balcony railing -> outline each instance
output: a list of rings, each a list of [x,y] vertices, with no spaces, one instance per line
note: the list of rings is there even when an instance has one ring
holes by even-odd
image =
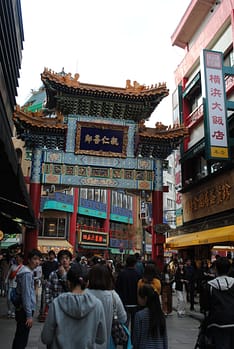
[[[203,118],[204,112],[203,104],[201,104],[186,118],[185,122],[185,126],[189,128],[193,126],[197,123]]]

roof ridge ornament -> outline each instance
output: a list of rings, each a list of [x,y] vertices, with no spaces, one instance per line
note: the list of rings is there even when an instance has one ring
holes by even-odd
[[[75,88],[80,86],[80,82],[78,81],[80,76],[79,73],[75,73],[73,78],[71,73],[65,73],[64,68],[62,68],[62,72],[58,73],[55,72],[45,67],[44,70],[44,72],[40,75],[43,77],[51,79],[56,82],[58,83],[67,85],[69,87],[73,87]]]

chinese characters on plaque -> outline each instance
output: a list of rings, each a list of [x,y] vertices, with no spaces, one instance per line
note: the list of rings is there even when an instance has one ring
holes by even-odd
[[[206,111],[206,132],[208,135],[206,140],[207,142],[207,149],[209,152],[208,157],[210,158],[229,159],[228,140],[227,124],[226,101],[226,94],[223,73],[223,54],[219,52],[205,50],[203,51],[204,59],[204,77],[203,81],[205,82]]]
[[[127,155],[128,129],[128,126],[86,122],[77,121],[76,140],[75,150],[75,154],[83,154],[101,156],[116,157],[120,157],[125,158]]]

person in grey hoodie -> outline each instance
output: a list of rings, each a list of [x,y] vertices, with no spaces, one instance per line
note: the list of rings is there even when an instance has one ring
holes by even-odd
[[[72,349],[92,349],[96,348],[96,344],[102,344],[106,342],[107,338],[106,333],[105,316],[103,306],[100,300],[90,294],[85,290],[87,281],[83,273],[82,265],[73,263],[67,274],[67,279],[71,292],[62,293],[52,301],[49,308],[48,315],[44,324],[41,335],[41,341],[51,349],[67,348]]]
[[[30,330],[33,324],[33,317],[36,307],[36,300],[34,286],[33,271],[40,263],[42,256],[40,250],[34,249],[28,253],[28,264],[21,267],[17,274],[16,279],[17,286],[16,287],[16,291],[19,297],[19,301],[15,308],[15,318],[17,325],[15,334],[12,346],[12,349],[22,349],[26,348],[28,340]]]
[[[230,270],[231,264],[227,257],[220,257],[215,264],[217,273],[217,277],[209,281],[206,290],[206,297],[204,301],[203,308],[208,313],[207,320],[207,332],[213,343],[215,348],[230,349],[234,348],[234,278],[228,276],[229,268]]]

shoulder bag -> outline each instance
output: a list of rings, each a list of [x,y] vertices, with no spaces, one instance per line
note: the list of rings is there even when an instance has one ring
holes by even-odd
[[[112,291],[113,310],[113,316],[112,323],[111,334],[113,341],[115,345],[126,345],[128,341],[129,337],[129,336],[124,325],[119,322],[117,312],[116,301]]]

